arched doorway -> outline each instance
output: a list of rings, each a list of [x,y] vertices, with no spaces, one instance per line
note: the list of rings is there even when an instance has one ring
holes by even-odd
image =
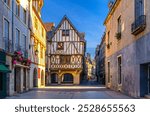
[[[62,78],[62,83],[68,83],[71,84],[69,83],[73,84],[73,75],[68,73],[67,73],[63,75]]]
[[[37,69],[35,68],[33,72],[33,87],[38,87],[38,80],[37,73]]]
[[[42,69],[41,74],[41,86],[44,86],[44,71]]]
[[[51,82],[52,84],[57,83],[58,83],[58,77],[57,73],[53,73],[52,75],[51,73]]]

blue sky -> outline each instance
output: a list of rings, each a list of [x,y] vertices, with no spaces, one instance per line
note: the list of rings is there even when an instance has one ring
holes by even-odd
[[[95,55],[95,50],[96,46],[100,43],[101,39],[102,36],[105,30],[105,28],[103,25],[103,23],[108,12],[108,8],[107,6],[108,0],[44,0],[44,6],[42,10],[42,18],[44,22],[54,22],[56,26],[60,21],[64,15],[67,15],[74,25],[79,31],[80,32],[85,32],[86,36],[85,38],[87,42],[87,52],[91,53],[91,56],[94,57]]]

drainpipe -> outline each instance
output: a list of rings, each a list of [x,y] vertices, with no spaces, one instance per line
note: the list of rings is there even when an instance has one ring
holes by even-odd
[[[31,49],[30,47],[31,41],[31,26],[30,28],[31,22],[31,12],[30,14],[31,10],[30,12],[31,5],[29,4],[31,4],[31,0],[28,0],[28,30],[29,28],[28,33],[28,41],[27,45],[28,53],[28,58],[31,58],[30,48]]]
[[[14,50],[14,32],[13,34],[14,30],[14,0],[12,0],[12,53]]]

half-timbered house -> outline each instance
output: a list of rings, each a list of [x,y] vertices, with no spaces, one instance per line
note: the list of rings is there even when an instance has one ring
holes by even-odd
[[[83,71],[84,59],[86,47],[85,46],[86,43],[84,38],[86,34],[82,33],[78,32],[78,31],[74,26],[67,16],[64,16],[63,18],[56,28],[55,27],[52,31],[48,32],[50,36],[48,44],[48,54],[49,64],[48,69],[50,70],[49,83],[52,84],[73,84],[77,85],[80,84],[80,79],[81,81],[82,77],[81,75]]]

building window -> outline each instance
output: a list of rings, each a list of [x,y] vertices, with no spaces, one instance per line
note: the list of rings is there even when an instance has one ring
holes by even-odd
[[[137,19],[141,16],[144,15],[144,0],[135,0],[135,19]]]
[[[35,27],[36,31],[38,28],[38,21],[36,17],[35,16],[34,20],[35,25],[34,23]]]
[[[7,4],[7,6],[10,6],[10,0],[4,0],[5,4]]]
[[[108,44],[110,44],[110,30],[108,33]]]
[[[43,58],[43,47],[41,47],[41,52],[40,55],[41,53],[41,58]]]
[[[20,32],[17,28],[16,31],[16,41],[15,39],[16,50],[20,50],[21,49],[20,46]]]
[[[27,41],[26,37],[27,36],[23,35],[22,42],[23,45],[22,48],[23,46],[24,56],[26,56],[26,52],[27,48],[26,49]]]
[[[122,61],[121,57],[118,57],[118,84],[122,84]]]
[[[71,62],[71,56],[62,56],[64,55],[60,56],[60,64],[70,64]]]
[[[5,44],[4,46],[6,47],[3,49],[8,50],[9,50],[10,46],[9,45],[9,23],[7,19],[4,19],[4,31],[3,29],[4,36],[3,40]]]
[[[117,29],[118,33],[121,33],[121,15],[118,19],[118,31]]]
[[[107,36],[107,46],[106,44],[108,50],[109,48],[110,50],[110,31],[108,31]]]
[[[58,42],[57,45],[57,50],[63,50],[64,48],[64,43],[62,42]]]
[[[118,23],[117,28],[116,38],[119,40],[121,39],[121,16],[120,16],[117,21],[117,25]]]
[[[27,13],[26,9],[23,9],[23,20],[26,25],[26,19]]]
[[[62,36],[69,36],[69,32],[71,31],[67,30],[62,30]]]
[[[110,62],[108,62],[108,83],[110,83]]]
[[[16,14],[19,18],[20,14],[20,4],[18,0],[16,0]]]

